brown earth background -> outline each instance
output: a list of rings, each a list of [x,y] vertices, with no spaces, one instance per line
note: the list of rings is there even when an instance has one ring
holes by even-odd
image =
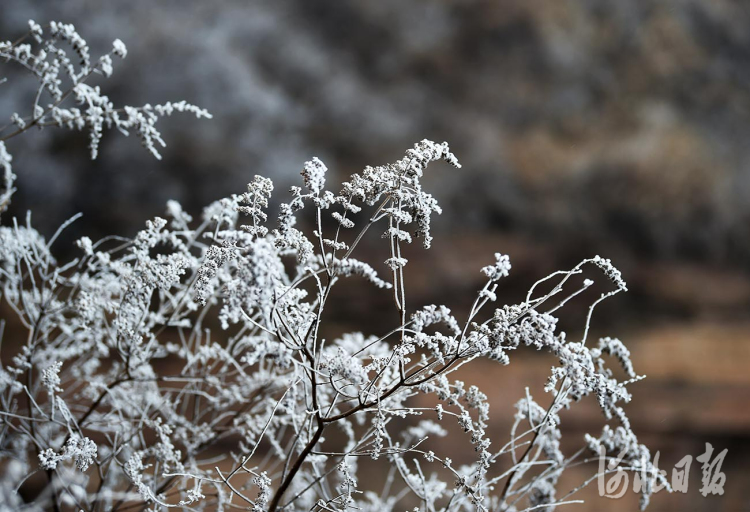
[[[750,124],[750,1],[708,0],[323,1],[133,0],[126,2],[1,0],[0,37],[15,40],[29,20],[74,22],[97,55],[117,36],[127,44],[130,53],[103,88],[116,103],[138,104],[184,98],[211,111],[214,120],[167,119],[162,126],[168,145],[161,163],[150,158],[133,137],[105,136],[98,161],[88,161],[85,136],[50,130],[10,141],[18,181],[12,214],[33,210],[36,225],[47,235],[73,213],[84,213],[58,247],[63,252],[77,236],[131,235],[149,218],[163,213],[166,199],[177,199],[192,213],[219,197],[241,192],[254,173],[274,178],[279,194],[298,179],[302,162],[316,155],[329,165],[331,184],[368,165],[391,162],[421,138],[448,141],[464,167],[459,171],[437,166],[425,182],[446,211],[436,223],[436,241],[431,251],[411,250],[407,280],[412,304],[446,303],[459,314],[466,311],[482,278],[477,269],[491,262],[494,251],[510,254],[514,272],[501,289],[501,300],[519,301],[534,280],[597,253],[614,260],[631,290],[602,305],[594,318],[593,335],[618,336],[631,347],[637,371],[649,377],[633,386],[634,401],[627,407],[635,430],[661,457],[661,466],[668,470],[685,455],[701,455],[707,442],[728,453],[723,466],[726,482],[723,496],[701,497],[700,466],[694,461],[688,494],[655,495],[650,510],[750,511]],[[463,374],[491,396],[491,437],[504,440],[514,404],[528,385],[537,396],[554,360],[538,353],[518,353],[508,368],[481,361]],[[389,307],[388,298],[357,286],[342,289],[335,304],[336,330],[382,331],[379,313]],[[596,403],[585,403],[562,418],[565,435],[577,439],[602,425]],[[0,117],[30,105],[31,90],[0,84]],[[635,510],[638,500],[598,498],[594,487],[578,510]],[[579,335],[586,304],[572,305],[563,325],[572,339]]]

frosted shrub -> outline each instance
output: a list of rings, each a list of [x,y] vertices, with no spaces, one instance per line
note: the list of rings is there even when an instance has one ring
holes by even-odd
[[[393,164],[366,168],[338,187],[330,187],[325,164],[315,157],[302,167],[302,187],[294,187],[273,223],[267,213],[273,182],[256,175],[245,192],[210,204],[196,220],[170,200],[164,218],[150,219],[134,238],[79,239],[79,257],[59,263],[50,249],[58,234],[46,239],[28,223],[13,219],[0,230],[0,294],[15,336],[5,343],[7,365],[0,368],[0,499],[6,508],[133,511],[146,509],[263,510],[547,510],[568,502],[579,489],[557,489],[561,472],[604,454],[644,478],[642,505],[646,505],[654,486],[663,480],[632,430],[621,404],[630,400],[627,385],[638,379],[623,343],[609,337],[587,344],[588,323],[597,303],[627,288],[611,261],[596,257],[536,282],[520,304],[496,305],[496,289],[512,269],[508,257],[497,253],[467,317],[458,319],[443,305],[412,306],[407,300],[407,260],[402,249],[417,238],[430,249],[432,215],[441,211],[434,197],[422,188],[423,172],[436,160],[461,167],[447,145],[424,140]],[[31,117],[13,116],[14,132],[0,140],[0,163],[5,171],[5,205],[13,195],[10,159],[3,141],[36,125],[89,130],[94,158],[104,126],[136,131],[150,152],[161,139],[153,124],[158,116],[177,110],[208,116],[204,111],[184,103],[116,109],[99,90],[83,83],[92,73],[111,74],[112,57],[125,57],[125,46],[117,40],[109,54],[92,64],[88,47],[71,26],[51,23],[47,39],[33,22],[26,38],[41,45],[36,53],[23,42],[0,44],[0,57],[22,65],[40,79],[39,98],[46,94],[52,101],[46,108],[35,103]],[[515,349],[546,350],[559,360],[545,386],[550,398],[539,402],[528,393],[520,398],[511,432],[490,436],[487,394],[452,377],[457,368],[483,357],[507,366]],[[337,284],[347,278],[392,296],[394,324],[371,335],[356,332],[330,338],[325,311]],[[560,412],[589,395],[597,399],[606,421],[600,434],[588,434],[573,455],[561,451]],[[569,301],[594,284],[580,275],[589,267],[601,272],[609,288],[591,304],[581,340],[569,340],[556,329],[557,315]],[[468,464],[456,464],[429,439],[449,435],[473,448]],[[383,235],[384,253],[366,254],[361,242],[369,230]],[[614,357],[626,380],[618,380],[607,364]],[[62,108],[62,101],[71,94],[83,108]],[[383,479],[364,479],[361,467]],[[73,86],[63,93],[63,75]],[[62,44],[72,47],[76,57],[69,57]]]

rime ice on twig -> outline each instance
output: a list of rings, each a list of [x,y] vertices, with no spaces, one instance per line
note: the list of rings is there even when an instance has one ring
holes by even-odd
[[[0,215],[7,209],[15,190],[13,186],[16,176],[13,174],[11,165],[12,157],[7,151],[4,142],[0,141],[0,167],[2,170],[2,175],[0,187]]]
[[[8,41],[0,42],[0,59],[17,64],[39,79],[39,89],[29,116],[14,113],[10,120],[15,130],[6,134],[0,133],[0,143],[33,127],[57,127],[89,132],[89,147],[92,160],[97,157],[104,128],[114,128],[127,135],[131,131],[135,132],[146,149],[157,158],[162,158],[156,146],[166,146],[156,126],[158,119],[176,112],[189,112],[198,117],[212,117],[207,111],[184,101],[153,105],[115,107],[99,86],[92,86],[86,83],[94,74],[100,74],[107,78],[111,76],[114,70],[113,56],[123,60],[127,56],[127,50],[123,42],[117,38],[113,43],[112,49],[94,62],[91,57],[89,46],[73,25],[51,21],[48,35],[38,23],[30,21],[27,36],[14,43]],[[63,104],[70,96],[79,107],[64,107]]]

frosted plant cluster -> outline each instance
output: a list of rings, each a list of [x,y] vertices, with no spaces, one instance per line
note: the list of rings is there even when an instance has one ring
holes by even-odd
[[[157,147],[166,145],[155,125],[160,117],[168,116],[175,112],[189,112],[198,117],[211,117],[208,112],[184,101],[153,105],[115,107],[112,101],[102,93],[100,87],[88,84],[94,75],[110,77],[114,70],[114,60],[127,57],[127,47],[118,38],[113,42],[111,50],[96,60],[92,60],[89,46],[71,24],[52,22],[45,28],[33,21],[29,21],[29,31],[15,41],[0,41],[0,62],[12,63],[31,74],[38,82],[33,103],[27,115],[13,113],[7,125],[0,127],[0,166],[2,173],[0,185],[0,213],[6,209],[13,191],[14,175],[11,168],[11,157],[6,148],[5,141],[32,128],[57,127],[88,132],[91,158],[96,158],[104,129],[114,128],[126,135],[134,131],[146,149],[157,158],[161,158]],[[0,77],[0,84],[7,88],[7,80]],[[66,106],[72,101],[76,106]]]
[[[579,488],[561,489],[557,483],[565,469],[606,456],[644,478],[642,506],[662,477],[651,464],[649,450],[639,442],[621,405],[631,399],[626,386],[638,379],[623,343],[611,337],[587,343],[588,326],[596,304],[627,288],[611,261],[597,257],[538,281],[519,304],[497,305],[496,290],[512,268],[507,256],[499,254],[481,271],[485,279],[467,316],[458,319],[444,306],[407,303],[407,261],[403,248],[419,237],[425,249],[432,245],[431,218],[442,210],[421,183],[428,165],[439,160],[461,167],[447,145],[423,140],[393,164],[366,168],[339,186],[330,186],[325,164],[316,157],[303,165],[301,187],[293,187],[274,220],[268,211],[274,183],[257,175],[244,192],[210,204],[196,219],[171,200],[164,218],[150,219],[134,238],[79,239],[77,258],[58,262],[51,248],[60,231],[48,239],[34,229],[29,220],[5,219],[0,230],[0,294],[6,338],[0,380],[0,503],[4,509],[111,511],[156,510],[356,510],[491,511],[552,510],[556,505],[574,503]],[[53,98],[46,108],[35,104],[31,118],[13,117],[14,132],[0,140],[0,163],[6,171],[5,204],[13,194],[10,158],[3,141],[36,125],[90,130],[93,157],[104,126],[136,131],[150,152],[161,138],[154,127],[156,116],[176,110],[208,115],[185,103],[115,109],[100,91],[83,83],[92,73],[110,74],[113,56],[125,57],[125,46],[116,40],[111,53],[92,64],[86,43],[70,25],[51,23],[48,39],[33,21],[26,39],[41,45],[36,53],[23,41],[0,44],[0,56],[27,68],[40,79],[39,95]],[[547,351],[557,360],[546,386],[548,399],[520,396],[512,432],[489,432],[490,412],[486,393],[453,377],[456,369],[484,357],[506,366],[519,348]],[[370,335],[358,332],[332,336],[325,307],[343,279],[378,288],[391,297],[393,323]],[[598,401],[604,416],[603,429],[580,439],[581,450],[566,454],[561,447],[560,412],[589,396]],[[570,340],[555,327],[565,304],[594,285],[580,275],[590,267],[600,273],[609,288],[591,303],[582,340]],[[465,449],[466,460],[455,462],[433,441],[444,436]],[[367,232],[383,236],[383,253],[362,250]],[[79,110],[59,106],[69,94],[84,106]],[[63,76],[74,86],[62,93]],[[498,365],[497,382],[502,383],[503,369]]]

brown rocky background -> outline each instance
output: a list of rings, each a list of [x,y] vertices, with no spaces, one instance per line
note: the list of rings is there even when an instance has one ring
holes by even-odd
[[[168,145],[162,162],[152,160],[133,137],[105,136],[99,161],[87,161],[86,137],[50,130],[10,142],[19,188],[13,206],[15,215],[32,208],[37,226],[50,234],[63,219],[81,210],[85,216],[68,233],[68,242],[81,235],[132,234],[147,218],[162,214],[167,198],[179,199],[189,212],[227,194],[239,192],[254,173],[273,177],[280,192],[297,179],[303,161],[318,155],[340,179],[368,164],[391,162],[419,139],[447,140],[465,167],[459,171],[437,168],[427,182],[445,209],[432,252],[410,251],[411,304],[444,303],[465,312],[482,277],[477,272],[497,251],[509,254],[514,268],[500,299],[519,300],[535,279],[597,253],[614,260],[631,290],[602,305],[595,316],[593,334],[620,336],[632,349],[637,371],[649,377],[633,386],[634,402],[628,408],[636,431],[661,455],[661,467],[668,470],[685,455],[700,455],[709,441],[718,452],[727,447],[725,495],[702,498],[699,463],[693,463],[689,493],[654,496],[650,510],[729,511],[750,510],[750,142],[750,2],[739,0],[681,0],[349,1],[331,0],[103,2],[99,0],[1,0],[0,37],[11,39],[24,30],[27,19],[73,21],[98,54],[117,36],[127,44],[130,54],[103,88],[118,104],[186,99],[214,113],[211,122],[171,118],[162,125]],[[513,404],[528,385],[537,396],[553,361],[534,353],[520,353],[508,368],[481,362],[464,375],[491,395],[497,442],[505,435]],[[339,296],[337,316],[340,329],[383,330],[372,321],[372,308],[389,308],[388,299],[346,287]],[[602,420],[593,402],[563,417],[566,434],[577,439]],[[0,84],[0,116],[6,117],[30,104],[22,87]],[[637,499],[606,500],[592,488],[579,510],[635,510]],[[564,326],[572,338],[580,334],[584,303],[572,306]]]

